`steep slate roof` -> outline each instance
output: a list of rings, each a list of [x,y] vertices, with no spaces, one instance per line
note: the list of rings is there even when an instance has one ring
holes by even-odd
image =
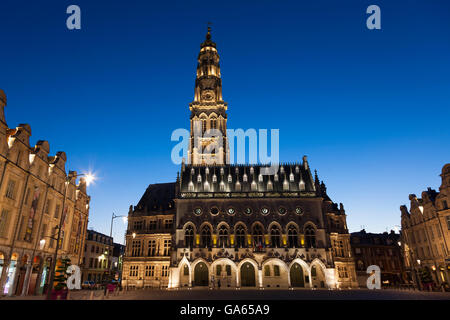
[[[173,200],[175,197],[175,189],[176,183],[175,182],[171,183],[150,184],[147,188],[135,209],[142,210],[157,213],[165,213],[174,209],[174,204]]]

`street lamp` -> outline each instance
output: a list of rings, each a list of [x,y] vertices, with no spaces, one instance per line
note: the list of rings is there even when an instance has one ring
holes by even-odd
[[[68,186],[73,178],[81,177],[83,176],[87,185],[93,182],[96,178],[90,173],[82,174],[78,174],[73,172],[69,172],[69,173],[65,178],[65,186],[63,202],[62,208],[62,212],[58,227],[58,234],[56,240],[56,244],[55,253],[54,253],[50,270],[50,276],[49,283],[47,291],[47,299],[50,300],[51,298],[51,294],[53,287],[54,280],[55,274],[56,262],[60,244],[61,238],[61,232],[62,226],[66,217],[65,206],[67,195]]]
[[[119,218],[123,218],[123,221],[126,222],[127,220],[127,216],[123,215],[115,215],[114,211],[112,214],[110,230],[110,240],[112,239],[113,225],[114,219]],[[108,250],[105,251],[103,256],[106,258],[107,263],[107,267],[112,273],[112,262],[110,266],[109,261],[110,252],[114,249],[110,246]],[[104,290],[106,294],[106,284],[105,282],[105,286]],[[113,246],[113,242],[111,245]]]

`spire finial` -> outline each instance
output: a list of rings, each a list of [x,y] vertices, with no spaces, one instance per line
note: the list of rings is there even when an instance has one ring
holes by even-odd
[[[212,23],[211,22],[207,22],[207,30],[208,30],[207,32],[206,39],[209,40],[211,39],[211,27]]]

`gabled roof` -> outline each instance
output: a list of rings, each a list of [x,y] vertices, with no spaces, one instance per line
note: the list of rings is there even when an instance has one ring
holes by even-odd
[[[175,189],[176,183],[175,182],[171,183],[150,184],[147,188],[137,205],[135,210],[140,211],[145,211],[151,213],[167,213],[173,210],[175,206],[173,201],[175,197]]]

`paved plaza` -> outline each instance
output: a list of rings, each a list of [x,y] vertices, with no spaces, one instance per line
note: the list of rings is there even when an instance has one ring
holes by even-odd
[[[411,290],[393,290],[389,289],[375,290],[362,289],[346,290],[280,290],[274,289],[268,290],[222,289],[218,290],[198,289],[186,290],[188,289],[172,290],[145,289],[147,290],[134,290],[124,291],[104,297],[102,290],[90,290],[72,291],[70,294],[70,300],[450,300],[450,292],[427,292]],[[28,296],[26,297],[3,297],[0,300],[45,300],[45,296]]]

